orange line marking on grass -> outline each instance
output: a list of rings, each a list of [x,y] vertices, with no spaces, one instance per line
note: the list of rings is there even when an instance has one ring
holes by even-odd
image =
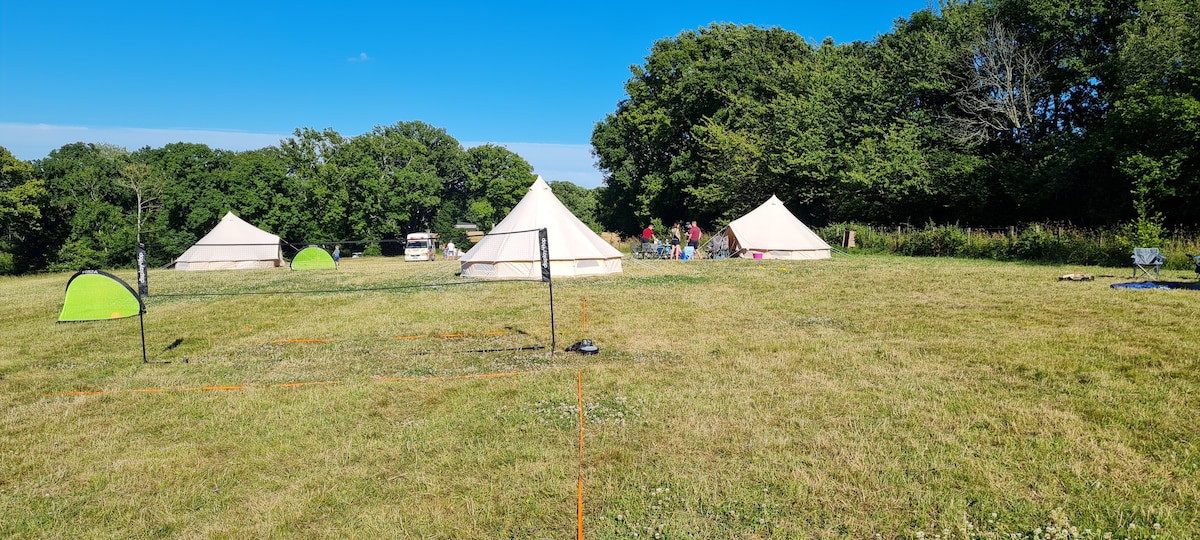
[[[394,337],[391,339],[396,340],[403,340],[420,339],[426,336],[418,335],[410,335],[408,336],[400,336]]]
[[[439,337],[444,338],[456,338],[465,337],[468,335],[466,334],[456,333],[452,333],[450,334],[440,334]]]
[[[383,382],[418,381],[452,380],[459,379],[490,378],[523,375],[531,372],[505,372],[503,373],[495,373],[475,374],[452,376],[438,376],[416,377],[377,377],[376,380]]]
[[[578,540],[583,540],[583,516],[584,512],[583,497],[583,469],[584,435],[584,414],[582,384],[582,376],[581,372],[577,372],[577,381],[579,420],[579,460],[577,489],[578,499],[577,504]]]
[[[206,391],[225,391],[242,390],[246,389],[243,385],[231,385],[229,386],[205,386],[200,388],[201,390]]]

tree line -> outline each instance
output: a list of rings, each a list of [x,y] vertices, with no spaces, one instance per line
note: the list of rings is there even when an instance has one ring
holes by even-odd
[[[838,221],[873,224],[938,223],[982,227],[1050,221],[1088,227],[1123,227],[1130,237],[1151,240],[1166,227],[1193,227],[1200,223],[1200,4],[1191,0],[945,0],[912,14],[870,42],[814,43],[783,29],[717,23],[656,42],[625,84],[627,97],[594,126],[591,143],[606,185],[591,191],[565,182],[551,183],[557,196],[592,228],[633,235],[651,220],[661,223],[699,219],[711,232],[776,194],[799,217],[817,227]],[[0,147],[0,273],[128,265],[139,235],[163,257],[176,255],[209,230],[228,210],[291,241],[385,240],[422,229],[453,236],[456,221],[471,221],[486,229],[506,215],[532,181],[532,168],[523,158],[497,145],[465,149],[443,129],[418,122],[402,122],[349,138],[329,129],[300,128],[277,147],[234,153],[187,142],[133,151],[87,142],[66,145],[42,159],[24,163]]]
[[[1200,3],[1190,0],[949,0],[896,21],[892,31],[869,42],[815,44],[780,28],[716,24],[656,42],[643,65],[634,66],[625,87],[628,97],[594,127],[592,141],[608,187],[599,195],[602,223],[612,230],[631,231],[655,216],[669,222],[697,217],[718,227],[776,195],[806,222],[959,223],[965,226],[990,226],[1049,221],[1096,227],[1132,222],[1149,229],[1200,224]]]
[[[487,231],[520,201],[535,178],[531,164],[516,154],[496,144],[465,148],[444,130],[421,122],[401,122],[348,138],[332,130],[298,129],[278,146],[240,152],[213,149],[203,144],[179,143],[130,151],[109,144],[73,143],[52,151],[48,157],[30,162],[19,161],[4,147],[0,153],[0,274],[131,266],[137,242],[146,243],[152,264],[167,264],[207,232],[228,212],[294,243],[333,243],[351,241],[381,241],[368,248],[382,251],[409,232],[434,231],[463,244],[465,232],[454,227],[460,221],[470,222]],[[568,182],[550,182],[557,196],[583,220],[597,229],[593,192]]]

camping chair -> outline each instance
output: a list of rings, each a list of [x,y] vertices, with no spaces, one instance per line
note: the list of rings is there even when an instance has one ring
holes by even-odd
[[[1164,257],[1158,248],[1134,248],[1134,253],[1132,256],[1132,260],[1134,267],[1134,278],[1139,277],[1139,272],[1147,278],[1151,278],[1150,273],[1153,270],[1154,278],[1158,278],[1161,267],[1164,262]]]
[[[717,233],[713,235],[705,245],[705,249],[709,259],[722,259],[730,257],[729,251],[727,229],[723,229]]]

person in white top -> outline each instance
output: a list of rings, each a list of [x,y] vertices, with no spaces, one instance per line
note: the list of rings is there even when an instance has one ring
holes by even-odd
[[[456,256],[456,248],[453,242],[447,242],[445,249],[445,254],[447,259],[452,258]]]

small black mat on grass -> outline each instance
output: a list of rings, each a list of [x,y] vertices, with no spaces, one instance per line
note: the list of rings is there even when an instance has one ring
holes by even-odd
[[[1116,283],[1111,285],[1112,288],[1137,289],[1178,289],[1195,290],[1200,291],[1200,283],[1196,282],[1175,282],[1153,281]]]

